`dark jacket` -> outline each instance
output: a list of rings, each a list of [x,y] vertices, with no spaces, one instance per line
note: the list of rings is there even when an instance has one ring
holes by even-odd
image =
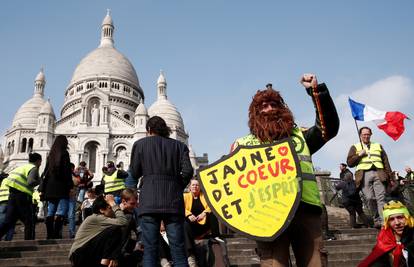
[[[335,187],[337,191],[342,190],[342,203],[345,207],[347,206],[354,205],[362,203],[361,199],[360,198],[359,193],[356,189],[355,183],[353,179],[353,175],[351,171],[347,168],[343,171],[341,171],[340,176],[341,181],[336,184]]]
[[[377,173],[379,178],[382,182],[387,182],[389,179],[392,171],[389,163],[387,155],[385,151],[381,145],[381,156],[382,162],[384,166],[384,169],[377,169]],[[347,159],[347,163],[349,167],[356,167],[359,163],[363,156],[359,156],[356,152],[356,149],[354,145],[352,145],[348,153]],[[364,175],[364,171],[363,170],[359,170],[355,172],[355,181],[357,188],[360,188],[362,179]]]
[[[132,177],[138,178],[142,176],[142,185],[139,197],[139,215],[150,213],[171,213],[184,215],[184,210],[183,191],[193,174],[193,169],[189,157],[189,151],[187,146],[183,143],[174,139],[157,136],[150,136],[139,140],[134,143],[131,154],[130,169]]]
[[[73,188],[72,171],[70,161],[69,153],[67,151],[62,154],[62,159],[59,161],[61,162],[58,168],[53,169],[49,168],[49,157],[46,163],[43,180],[39,190],[43,194],[42,198],[45,200],[53,200],[65,198],[69,198],[69,191]]]
[[[315,125],[302,131],[307,145],[309,148],[311,154],[313,154],[319,150],[324,144],[337,135],[339,128],[339,118],[333,101],[326,85],[323,83],[317,86],[316,91],[312,88],[306,88],[307,92],[312,98],[315,109],[316,114]]]

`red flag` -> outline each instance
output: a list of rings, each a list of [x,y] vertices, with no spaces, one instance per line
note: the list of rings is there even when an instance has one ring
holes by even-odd
[[[395,141],[402,135],[405,129],[404,123],[404,119],[409,118],[404,114],[403,113],[396,111],[398,112],[386,112],[385,117],[385,122],[376,125]]]

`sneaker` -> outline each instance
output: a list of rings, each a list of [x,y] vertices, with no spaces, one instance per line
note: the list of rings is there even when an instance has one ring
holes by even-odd
[[[225,241],[219,237],[214,237],[214,240],[218,242],[225,243]]]
[[[196,261],[195,257],[194,255],[190,255],[188,258],[188,263],[189,267],[198,267]]]
[[[161,267],[172,267],[170,262],[165,258],[162,258],[160,262]]]

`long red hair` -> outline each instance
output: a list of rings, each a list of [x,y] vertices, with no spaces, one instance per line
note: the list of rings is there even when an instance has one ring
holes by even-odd
[[[285,103],[279,92],[271,88],[263,90],[258,90],[251,103],[249,109],[249,120],[248,124],[251,133],[255,135],[261,142],[270,142],[284,138],[289,136],[292,130],[295,126],[293,114]],[[273,102],[277,104],[276,109],[270,112],[265,113],[261,112],[263,102]]]

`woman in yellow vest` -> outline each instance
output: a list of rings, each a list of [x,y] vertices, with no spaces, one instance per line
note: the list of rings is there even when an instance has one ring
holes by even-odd
[[[185,241],[188,255],[187,256],[190,267],[197,265],[191,264],[196,262],[194,255],[195,249],[194,239],[198,239],[203,238],[211,232],[212,238],[219,242],[225,242],[220,238],[219,225],[217,219],[211,211],[202,192],[201,193],[199,182],[197,179],[193,178],[190,182],[190,187],[189,185],[190,192],[184,194],[185,216],[186,216],[185,227]]]

